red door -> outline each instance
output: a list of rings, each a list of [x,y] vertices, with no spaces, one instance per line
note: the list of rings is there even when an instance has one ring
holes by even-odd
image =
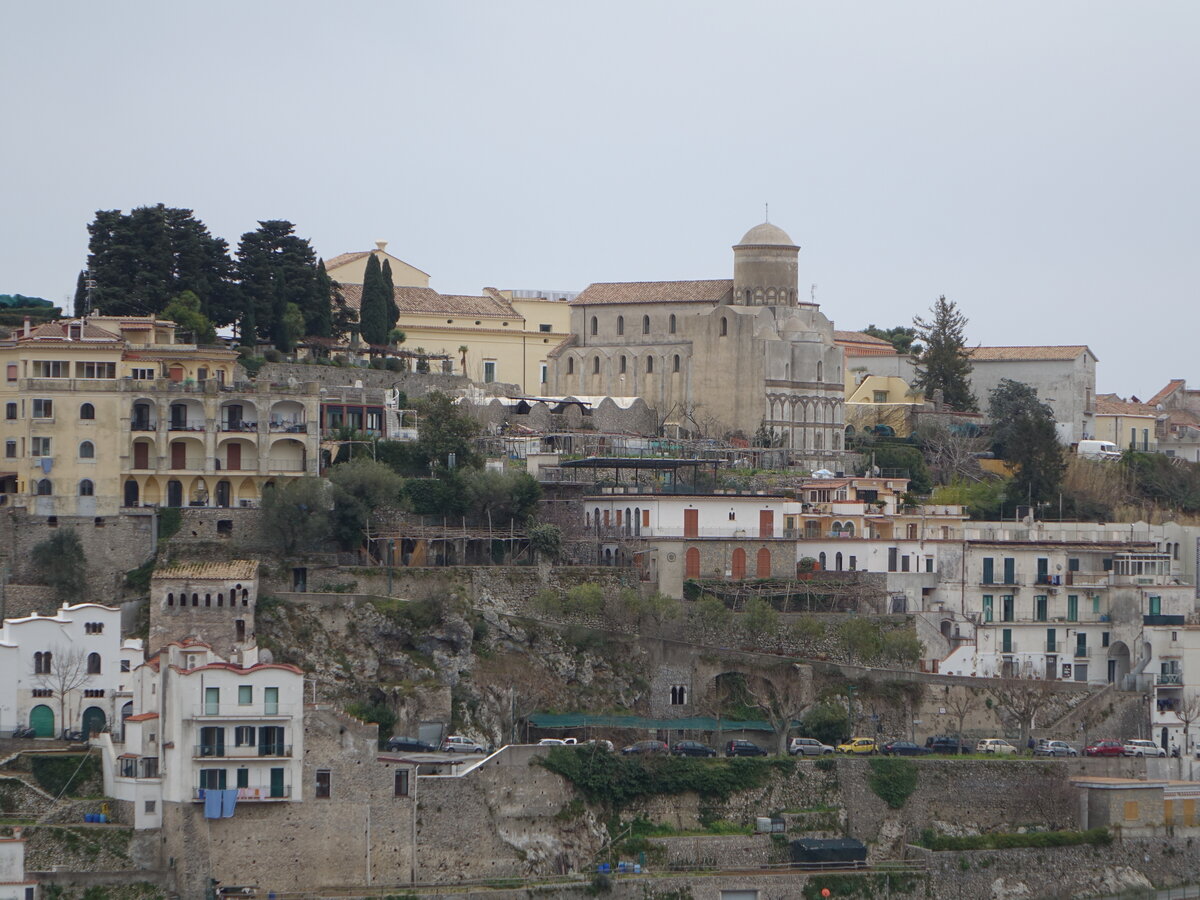
[[[761,578],[771,578],[771,554],[769,549],[765,548],[761,548],[757,553],[756,566],[756,577]]]
[[[684,509],[684,538],[693,538],[698,537],[698,509]]]
[[[186,468],[186,446],[182,441],[178,441],[171,444],[171,467],[174,469],[182,469]]]
[[[134,444],[134,462],[133,467],[136,469],[145,469],[150,468],[149,463],[149,444],[143,441]]]
[[[733,580],[743,580],[746,576],[746,554],[743,548],[738,548],[733,551],[731,562],[731,576]]]
[[[227,468],[230,470],[239,470],[242,468],[241,457],[241,445],[235,442],[228,445],[227,452]]]
[[[759,525],[761,538],[768,538],[773,537],[773,510],[761,510],[759,515],[760,523]]]
[[[693,547],[687,550],[685,554],[685,578],[698,578],[700,575],[700,553],[697,548]]]

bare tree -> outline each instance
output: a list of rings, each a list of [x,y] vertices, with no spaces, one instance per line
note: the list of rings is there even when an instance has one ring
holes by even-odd
[[[1193,693],[1181,700],[1175,711],[1177,716],[1184,726],[1184,746],[1183,750],[1184,756],[1190,756],[1190,730],[1192,723],[1200,718],[1200,694]]]
[[[806,710],[812,705],[814,697],[812,667],[798,664],[791,664],[746,677],[746,684],[754,705],[760,710],[774,729],[776,737],[776,754],[786,755],[790,730],[794,721],[800,720]]]
[[[968,687],[964,689],[962,693],[947,696],[944,701],[946,710],[957,722],[956,740],[961,751],[962,740],[965,719],[980,707],[980,699],[976,689]]]
[[[970,436],[965,428],[953,429],[944,421],[923,421],[917,432],[927,464],[936,483],[947,484],[963,479],[978,481],[984,477],[978,459],[978,453],[986,448],[986,439],[976,436]]]
[[[49,690],[59,703],[59,712],[63,730],[68,730],[72,721],[71,712],[71,695],[89,681],[88,660],[82,649],[78,648],[65,649],[56,646],[40,656],[42,662],[39,666],[39,655],[35,655],[33,673],[33,679],[41,688]]]
[[[991,687],[996,696],[999,706],[1015,719],[1020,729],[1020,744],[1023,749],[1026,745],[1038,714],[1047,704],[1054,695],[1049,682],[1039,679],[1002,679]]]

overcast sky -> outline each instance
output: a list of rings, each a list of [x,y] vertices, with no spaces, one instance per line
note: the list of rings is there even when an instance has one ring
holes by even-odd
[[[0,8],[7,40],[0,61],[0,289],[65,301],[86,258],[87,225],[96,210],[154,204],[188,207],[231,246],[260,219],[287,218],[326,257],[389,240],[388,251],[432,274],[432,286],[446,292],[478,292],[483,286],[580,290],[590,282],[732,277],[732,243],[769,213],[801,246],[800,281],[841,329],[906,324],[944,293],[967,313],[972,344],[1088,344],[1099,358],[1098,389],[1147,398],[1173,376],[1200,385],[1196,362],[1200,162],[1200,2],[1174,2],[777,2],[361,2],[47,3],[7,1]]]

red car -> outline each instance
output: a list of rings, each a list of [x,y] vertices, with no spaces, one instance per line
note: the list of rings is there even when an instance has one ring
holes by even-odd
[[[1124,755],[1124,747],[1123,742],[1107,740],[1101,740],[1099,741],[1094,741],[1085,748],[1084,753],[1087,756],[1098,757],[1118,757]]]

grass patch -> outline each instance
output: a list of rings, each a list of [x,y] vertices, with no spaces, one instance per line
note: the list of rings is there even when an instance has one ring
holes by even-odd
[[[1083,845],[1106,846],[1111,843],[1112,837],[1107,828],[1097,828],[1084,831],[1050,831],[1019,833],[1005,833],[1001,832],[959,837],[940,835],[928,828],[921,832],[920,844],[934,851],[958,851],[1027,848],[1048,848]]]
[[[878,759],[874,758],[869,760],[870,772],[868,778],[868,783],[874,793],[882,799],[893,809],[899,809],[903,807],[908,798],[916,788],[918,777],[918,769],[916,764],[909,760],[897,758],[888,758]]]
[[[81,757],[80,755],[60,756],[39,756],[31,758],[31,771],[39,786],[52,795],[82,796],[81,789],[94,779],[99,780],[101,776],[100,761],[94,756]]]

